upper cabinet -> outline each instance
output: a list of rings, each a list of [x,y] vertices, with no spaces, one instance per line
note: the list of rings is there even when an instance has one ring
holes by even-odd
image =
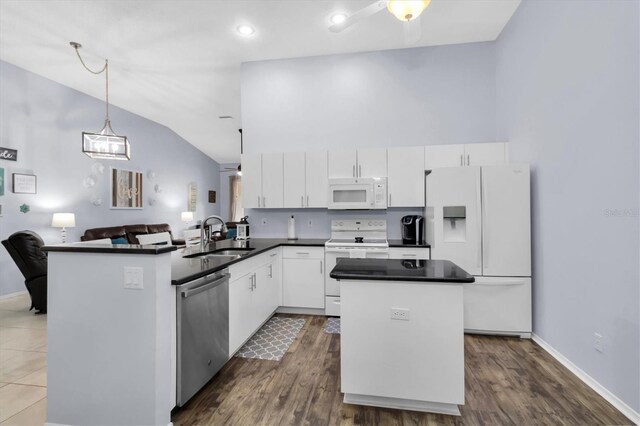
[[[425,176],[424,153],[424,147],[420,146],[414,147],[392,148],[387,149],[387,166],[388,176],[387,180],[388,188],[388,207],[423,207],[425,202],[424,195]]]
[[[480,166],[506,164],[508,161],[507,143],[478,143],[476,144],[429,145],[425,147],[425,166],[426,170],[443,167],[470,166]]]
[[[284,195],[283,188],[283,153],[270,153],[266,154],[246,154],[242,155],[242,164],[243,208],[282,208]]]
[[[371,149],[366,149],[354,150],[356,149],[328,151],[328,176],[331,178],[346,178],[369,177],[387,177],[386,148],[373,148]]]
[[[328,186],[327,169],[327,151],[319,152],[297,153],[284,153],[284,208],[327,208],[327,190]]]

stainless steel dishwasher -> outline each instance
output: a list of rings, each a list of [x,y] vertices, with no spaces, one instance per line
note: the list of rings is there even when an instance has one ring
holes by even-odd
[[[224,365],[229,358],[229,274],[227,269],[178,286],[176,294],[177,306],[177,405],[182,406],[212,378]]]

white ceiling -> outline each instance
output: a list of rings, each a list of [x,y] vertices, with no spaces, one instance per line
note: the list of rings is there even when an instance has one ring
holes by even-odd
[[[0,0],[0,59],[8,62],[100,99],[104,99],[104,78],[93,76],[82,68],[69,41],[82,43],[81,53],[90,67],[99,68],[107,57],[110,65],[110,100],[112,104],[167,126],[219,163],[238,161],[240,154],[238,129],[242,127],[240,116],[240,63],[251,61],[495,40],[518,6],[521,0],[434,0],[421,17],[421,39],[415,44],[407,45],[403,24],[385,10],[337,34],[328,31],[329,17],[337,11],[352,13],[370,4],[372,0],[219,0],[215,1],[195,0]],[[235,27],[247,22],[257,29],[251,38],[239,37]],[[126,130],[113,122],[115,131],[126,135]],[[234,119],[220,120],[221,115],[230,115]]]

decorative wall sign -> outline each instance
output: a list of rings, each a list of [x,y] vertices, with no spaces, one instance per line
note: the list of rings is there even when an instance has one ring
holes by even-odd
[[[209,203],[216,203],[216,191],[208,191],[208,199]]]
[[[17,155],[18,151],[17,150],[8,148],[0,147],[0,159],[12,161],[17,161]]]
[[[2,204],[0,204],[0,217],[2,217]]]
[[[4,169],[2,168],[0,168],[0,196],[4,195]]]
[[[195,212],[196,210],[197,198],[197,184],[193,182],[189,183],[188,190],[188,206],[187,211]]]
[[[111,209],[143,209],[143,196],[142,192],[143,186],[143,176],[141,172],[111,168]]]
[[[13,173],[12,177],[13,179],[13,193],[28,194],[37,194],[37,179],[36,175],[26,174]]]

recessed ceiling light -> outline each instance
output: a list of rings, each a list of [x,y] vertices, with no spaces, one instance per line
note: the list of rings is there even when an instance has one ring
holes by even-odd
[[[347,15],[343,13],[337,13],[333,15],[332,15],[330,19],[331,23],[334,24],[340,24],[344,22],[347,18]]]
[[[237,27],[237,31],[240,35],[245,36],[251,36],[255,31],[253,27],[249,25],[244,24]]]

